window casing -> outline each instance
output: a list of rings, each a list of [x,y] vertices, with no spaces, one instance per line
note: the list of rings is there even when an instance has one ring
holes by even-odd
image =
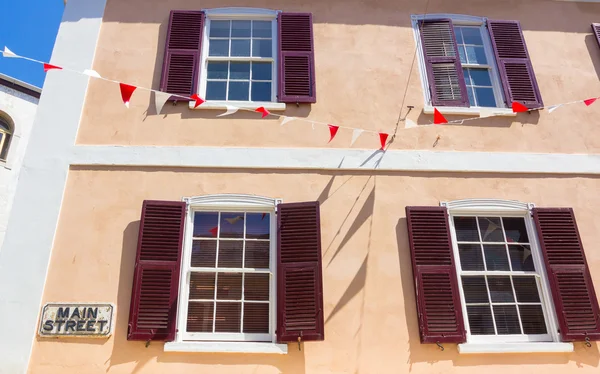
[[[6,161],[13,133],[12,128],[9,123],[4,120],[0,117],[0,161]]]

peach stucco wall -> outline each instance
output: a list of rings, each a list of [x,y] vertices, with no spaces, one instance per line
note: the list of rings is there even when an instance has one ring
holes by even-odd
[[[598,250],[600,179],[595,177],[537,177],[423,173],[362,173],[271,171],[265,172],[233,170],[102,168],[92,169],[76,168],[70,171],[42,302],[94,301],[115,303],[117,307],[115,335],[107,340],[82,339],[44,340],[36,338],[29,367],[29,373],[91,374],[96,373],[208,373],[213,374],[272,373],[301,374],[328,373],[491,373],[597,373],[600,357],[597,342],[590,349],[578,342],[572,354],[458,355],[456,345],[446,344],[444,353],[434,345],[421,345],[419,341],[414,293],[404,209],[408,205],[437,205],[441,201],[468,198],[490,198],[513,199],[545,206],[573,206],[596,288],[600,291],[600,254]],[[321,201],[324,286],[325,341],[306,343],[300,353],[295,344],[289,345],[289,355],[249,355],[235,354],[165,353],[161,342],[154,342],[146,349],[143,342],[127,342],[126,334],[133,269],[141,204],[144,199],[179,200],[183,197],[215,193],[244,193],[281,198],[288,202],[316,200]]]

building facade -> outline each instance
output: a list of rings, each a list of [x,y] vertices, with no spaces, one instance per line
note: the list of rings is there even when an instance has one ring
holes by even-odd
[[[65,373],[378,373],[565,372],[596,373],[599,365],[600,313],[600,256],[597,251],[600,162],[596,104],[553,105],[600,96],[600,39],[592,24],[600,21],[600,3],[551,1],[439,1],[305,2],[293,5],[282,1],[232,1],[68,1],[51,63],[77,70],[92,69],[104,78],[138,87],[125,108],[118,84],[60,69],[48,73],[24,166],[0,259],[0,373]],[[156,112],[155,95],[142,87],[168,92],[175,101]],[[436,109],[449,121],[470,120],[433,127]],[[287,121],[253,112],[258,107],[293,120]],[[184,98],[194,94],[206,101],[197,107]],[[378,132],[390,134],[382,151]],[[242,108],[229,116],[216,117],[233,107]],[[513,103],[529,109],[515,114]]]

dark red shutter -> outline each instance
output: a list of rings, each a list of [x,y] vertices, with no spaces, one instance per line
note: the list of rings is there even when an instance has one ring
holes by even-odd
[[[324,328],[323,303],[321,249],[320,218],[319,202],[279,204],[277,209],[278,227],[277,276],[277,337],[279,342],[297,342],[299,337],[303,341],[324,340]]]
[[[600,46],[600,23],[594,23],[590,26],[592,26],[592,29],[599,44]]]
[[[600,340],[600,310],[578,230],[573,210],[569,208],[533,208],[533,214],[548,276],[560,329],[561,336],[563,341],[571,341]]]
[[[539,108],[543,107],[543,102],[527,49],[525,41],[519,21],[509,21],[489,20],[487,24],[504,90],[505,100],[508,107],[512,106],[513,102],[518,102],[529,108]]]
[[[278,101],[286,103],[316,103],[314,47],[312,13],[279,13],[278,18],[279,46],[279,76]]]
[[[423,52],[424,54],[432,105],[438,106],[469,107],[469,101],[465,81],[454,32],[452,21],[449,19],[419,20],[419,25]]]
[[[416,293],[417,309],[421,343],[461,343],[466,341],[466,336],[460,298],[458,281],[457,277],[446,208],[440,207],[406,207],[408,231]]]
[[[187,97],[197,92],[197,85],[199,73],[199,67],[201,56],[202,37],[204,22],[204,12],[198,11],[177,11],[175,10],[170,13],[169,25],[167,31],[167,36],[160,88],[161,91],[180,95]],[[180,97],[171,97],[175,100],[186,100]]]
[[[142,209],[132,292],[127,340],[160,340],[171,341],[175,339],[176,325],[176,318],[180,268],[185,215],[185,202],[156,201],[144,201]]]

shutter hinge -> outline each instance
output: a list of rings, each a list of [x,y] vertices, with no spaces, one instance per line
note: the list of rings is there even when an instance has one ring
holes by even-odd
[[[439,341],[436,341],[436,345],[439,347],[442,352],[445,350],[445,349],[442,344],[439,343]]]
[[[590,343],[590,338],[587,336],[585,336],[585,343],[586,347],[591,348],[592,346],[591,341]],[[584,334],[587,335],[587,333]]]
[[[298,343],[298,348],[300,352],[301,350],[301,342],[303,334],[303,331],[300,331],[300,333],[297,339]]]

